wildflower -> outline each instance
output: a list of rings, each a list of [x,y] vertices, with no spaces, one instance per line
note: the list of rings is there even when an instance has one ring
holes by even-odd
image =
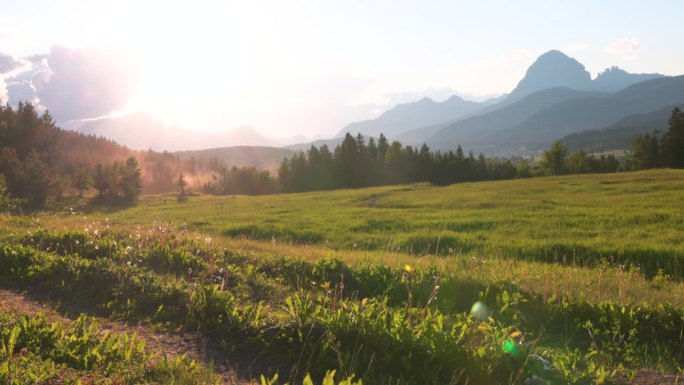
[[[404,270],[408,273],[412,273],[414,270],[414,269],[411,265],[407,264],[404,266]]]
[[[206,237],[205,240],[206,243],[211,243],[212,239],[211,237]]]

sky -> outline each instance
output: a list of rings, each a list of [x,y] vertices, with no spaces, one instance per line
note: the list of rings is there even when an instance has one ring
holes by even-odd
[[[684,74],[684,29],[680,28],[684,2],[680,0],[639,1],[531,0],[468,1],[388,0],[233,1],[55,0],[2,0],[0,19],[0,99],[13,103],[26,99],[50,111],[60,123],[143,111],[167,123],[198,131],[223,131],[246,125],[269,137],[308,136],[331,136],[348,123],[374,117],[397,104],[429,97],[443,101],[453,93],[475,101],[511,91],[538,55],[555,48],[579,60],[594,75],[612,65],[637,73]]]

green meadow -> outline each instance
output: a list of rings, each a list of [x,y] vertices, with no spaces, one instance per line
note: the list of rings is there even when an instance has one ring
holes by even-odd
[[[155,382],[181,384],[228,383],[315,383],[306,378],[325,379],[324,384],[446,384],[579,384],[676,383],[684,371],[684,282],[684,172],[671,169],[606,175],[579,175],[492,182],[463,183],[442,188],[425,184],[256,197],[195,195],[180,203],[174,195],[146,196],[134,207],[109,207],[82,200],[60,210],[29,215],[0,215],[0,289],[24,292],[35,302],[128,324],[155,331],[178,333],[214,342],[204,359],[196,362],[183,358],[181,346],[174,361],[163,361],[138,346],[138,363],[125,353],[127,336],[83,338],[84,317],[53,329],[45,319],[34,315],[21,322],[0,307],[0,357],[11,364],[0,365],[0,382],[27,383],[29,375],[11,377],[18,369],[47,380],[74,383],[82,375],[118,383]],[[251,372],[239,371],[240,359],[248,361]],[[224,369],[220,356],[239,369]],[[65,346],[61,339],[79,341]]]
[[[660,269],[671,275],[683,276],[684,270],[684,172],[678,170],[659,170],[643,172],[599,175],[579,175],[491,182],[463,183],[440,188],[425,184],[265,196],[196,196],[181,204],[172,196],[148,196],[136,207],[99,214],[96,218],[108,217],[113,223],[137,224],[160,220],[185,225],[193,230],[220,236],[305,245],[317,245],[334,250],[395,251],[415,256],[436,255],[466,255],[519,258],[528,261],[571,263],[582,265],[599,263],[626,264],[652,275]]]

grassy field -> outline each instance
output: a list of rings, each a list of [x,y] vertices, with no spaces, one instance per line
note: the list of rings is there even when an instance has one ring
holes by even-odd
[[[179,204],[173,197],[146,196],[138,207],[88,217],[99,221],[107,217],[113,222],[131,225],[147,224],[155,220],[170,221],[175,225],[186,224],[189,229],[211,234],[278,242],[321,245],[334,250],[354,250],[397,251],[418,256],[462,254],[491,257],[517,257],[528,261],[596,263],[603,259],[613,264],[628,263],[653,276],[659,268],[671,275],[684,276],[684,171],[661,170],[634,173],[590,175],[460,184],[444,187],[434,187],[426,184],[253,197],[245,196],[224,197],[200,196]]]
[[[0,285],[29,293],[35,300],[149,328],[195,335],[215,341],[219,349],[244,352],[269,379],[276,374],[291,383],[301,382],[307,372],[320,379],[333,368],[340,382],[354,374],[368,384],[453,384],[674,383],[684,370],[684,284],[681,279],[684,256],[684,171],[662,170],[609,175],[590,175],[462,184],[446,187],[419,185],[256,197],[224,197],[194,196],[181,203],[172,196],[145,196],[136,208],[108,208],[77,205],[61,212],[21,216],[0,215]],[[185,363],[158,376],[179,384],[186,372],[208,370]],[[70,377],[100,370],[67,367]],[[7,346],[11,332],[0,333],[0,346]],[[142,365],[135,375],[150,376]],[[112,356],[112,369],[122,362]],[[10,358],[20,350],[5,350]]]

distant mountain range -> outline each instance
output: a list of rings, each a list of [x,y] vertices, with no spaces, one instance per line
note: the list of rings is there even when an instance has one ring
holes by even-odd
[[[143,112],[138,112],[133,114],[123,116],[87,121],[80,125],[69,129],[83,133],[103,137],[116,141],[132,149],[141,150],[170,151],[193,150],[224,147],[245,146],[278,147],[283,145],[305,141],[305,137],[300,135],[295,137],[274,139],[265,137],[249,126],[244,126],[220,132],[198,132],[174,126],[168,126]]]
[[[551,88],[536,92],[513,103],[505,105],[497,109],[453,123],[442,126],[432,137],[422,138],[430,145],[440,149],[449,149],[461,145],[468,148],[488,146],[492,135],[508,127],[524,122],[539,111],[565,101],[588,97],[595,97],[606,96],[610,94],[593,91],[583,91],[567,88]]]
[[[426,97],[416,102],[400,104],[381,114],[378,118],[349,124],[338,133],[335,137],[343,137],[347,132],[355,136],[359,133],[364,135],[378,137],[382,133],[388,137],[396,138],[404,132],[417,127],[425,126],[457,119],[481,108],[484,104],[465,100],[455,95],[442,102],[436,102]]]
[[[538,150],[547,146],[554,140],[576,132],[600,129],[636,113],[643,113],[684,102],[684,87],[679,77],[672,78],[657,74],[631,74],[617,67],[608,68],[593,79],[590,74],[581,63],[559,51],[553,49],[537,58],[527,71],[524,77],[510,93],[496,100],[482,103],[470,102],[454,97],[442,103],[424,99],[416,102],[399,105],[375,119],[350,124],[337,135],[362,133],[377,136],[382,132],[392,140],[398,140],[405,144],[416,145],[427,143],[431,148],[445,150],[454,149],[460,144],[464,149],[491,154],[507,154]]]
[[[581,63],[559,51],[553,49],[537,58],[517,85],[509,94],[482,102],[469,101],[455,95],[440,103],[426,97],[414,102],[397,105],[373,119],[352,123],[346,126],[333,138],[307,141],[302,138],[277,141],[263,136],[248,126],[217,133],[201,133],[165,125],[142,113],[116,118],[87,122],[77,131],[109,138],[134,149],[176,150],[195,150],[205,148],[231,147],[235,153],[235,146],[283,147],[288,151],[298,151],[326,144],[332,149],[339,144],[346,133],[376,138],[382,133],[390,140],[400,140],[403,144],[416,146],[426,143],[434,150],[453,150],[460,144],[465,151],[471,150],[491,155],[517,154],[538,151],[548,146],[554,140],[562,138],[572,147],[581,146],[586,149],[626,147],[632,134],[647,132],[655,128],[664,129],[666,124],[664,114],[674,106],[684,105],[684,76],[670,77],[658,74],[632,74],[616,67],[607,68],[594,79]],[[608,140],[616,140],[615,144],[609,145]],[[591,141],[599,141],[604,144],[598,145]],[[286,153],[278,153],[276,158]]]

